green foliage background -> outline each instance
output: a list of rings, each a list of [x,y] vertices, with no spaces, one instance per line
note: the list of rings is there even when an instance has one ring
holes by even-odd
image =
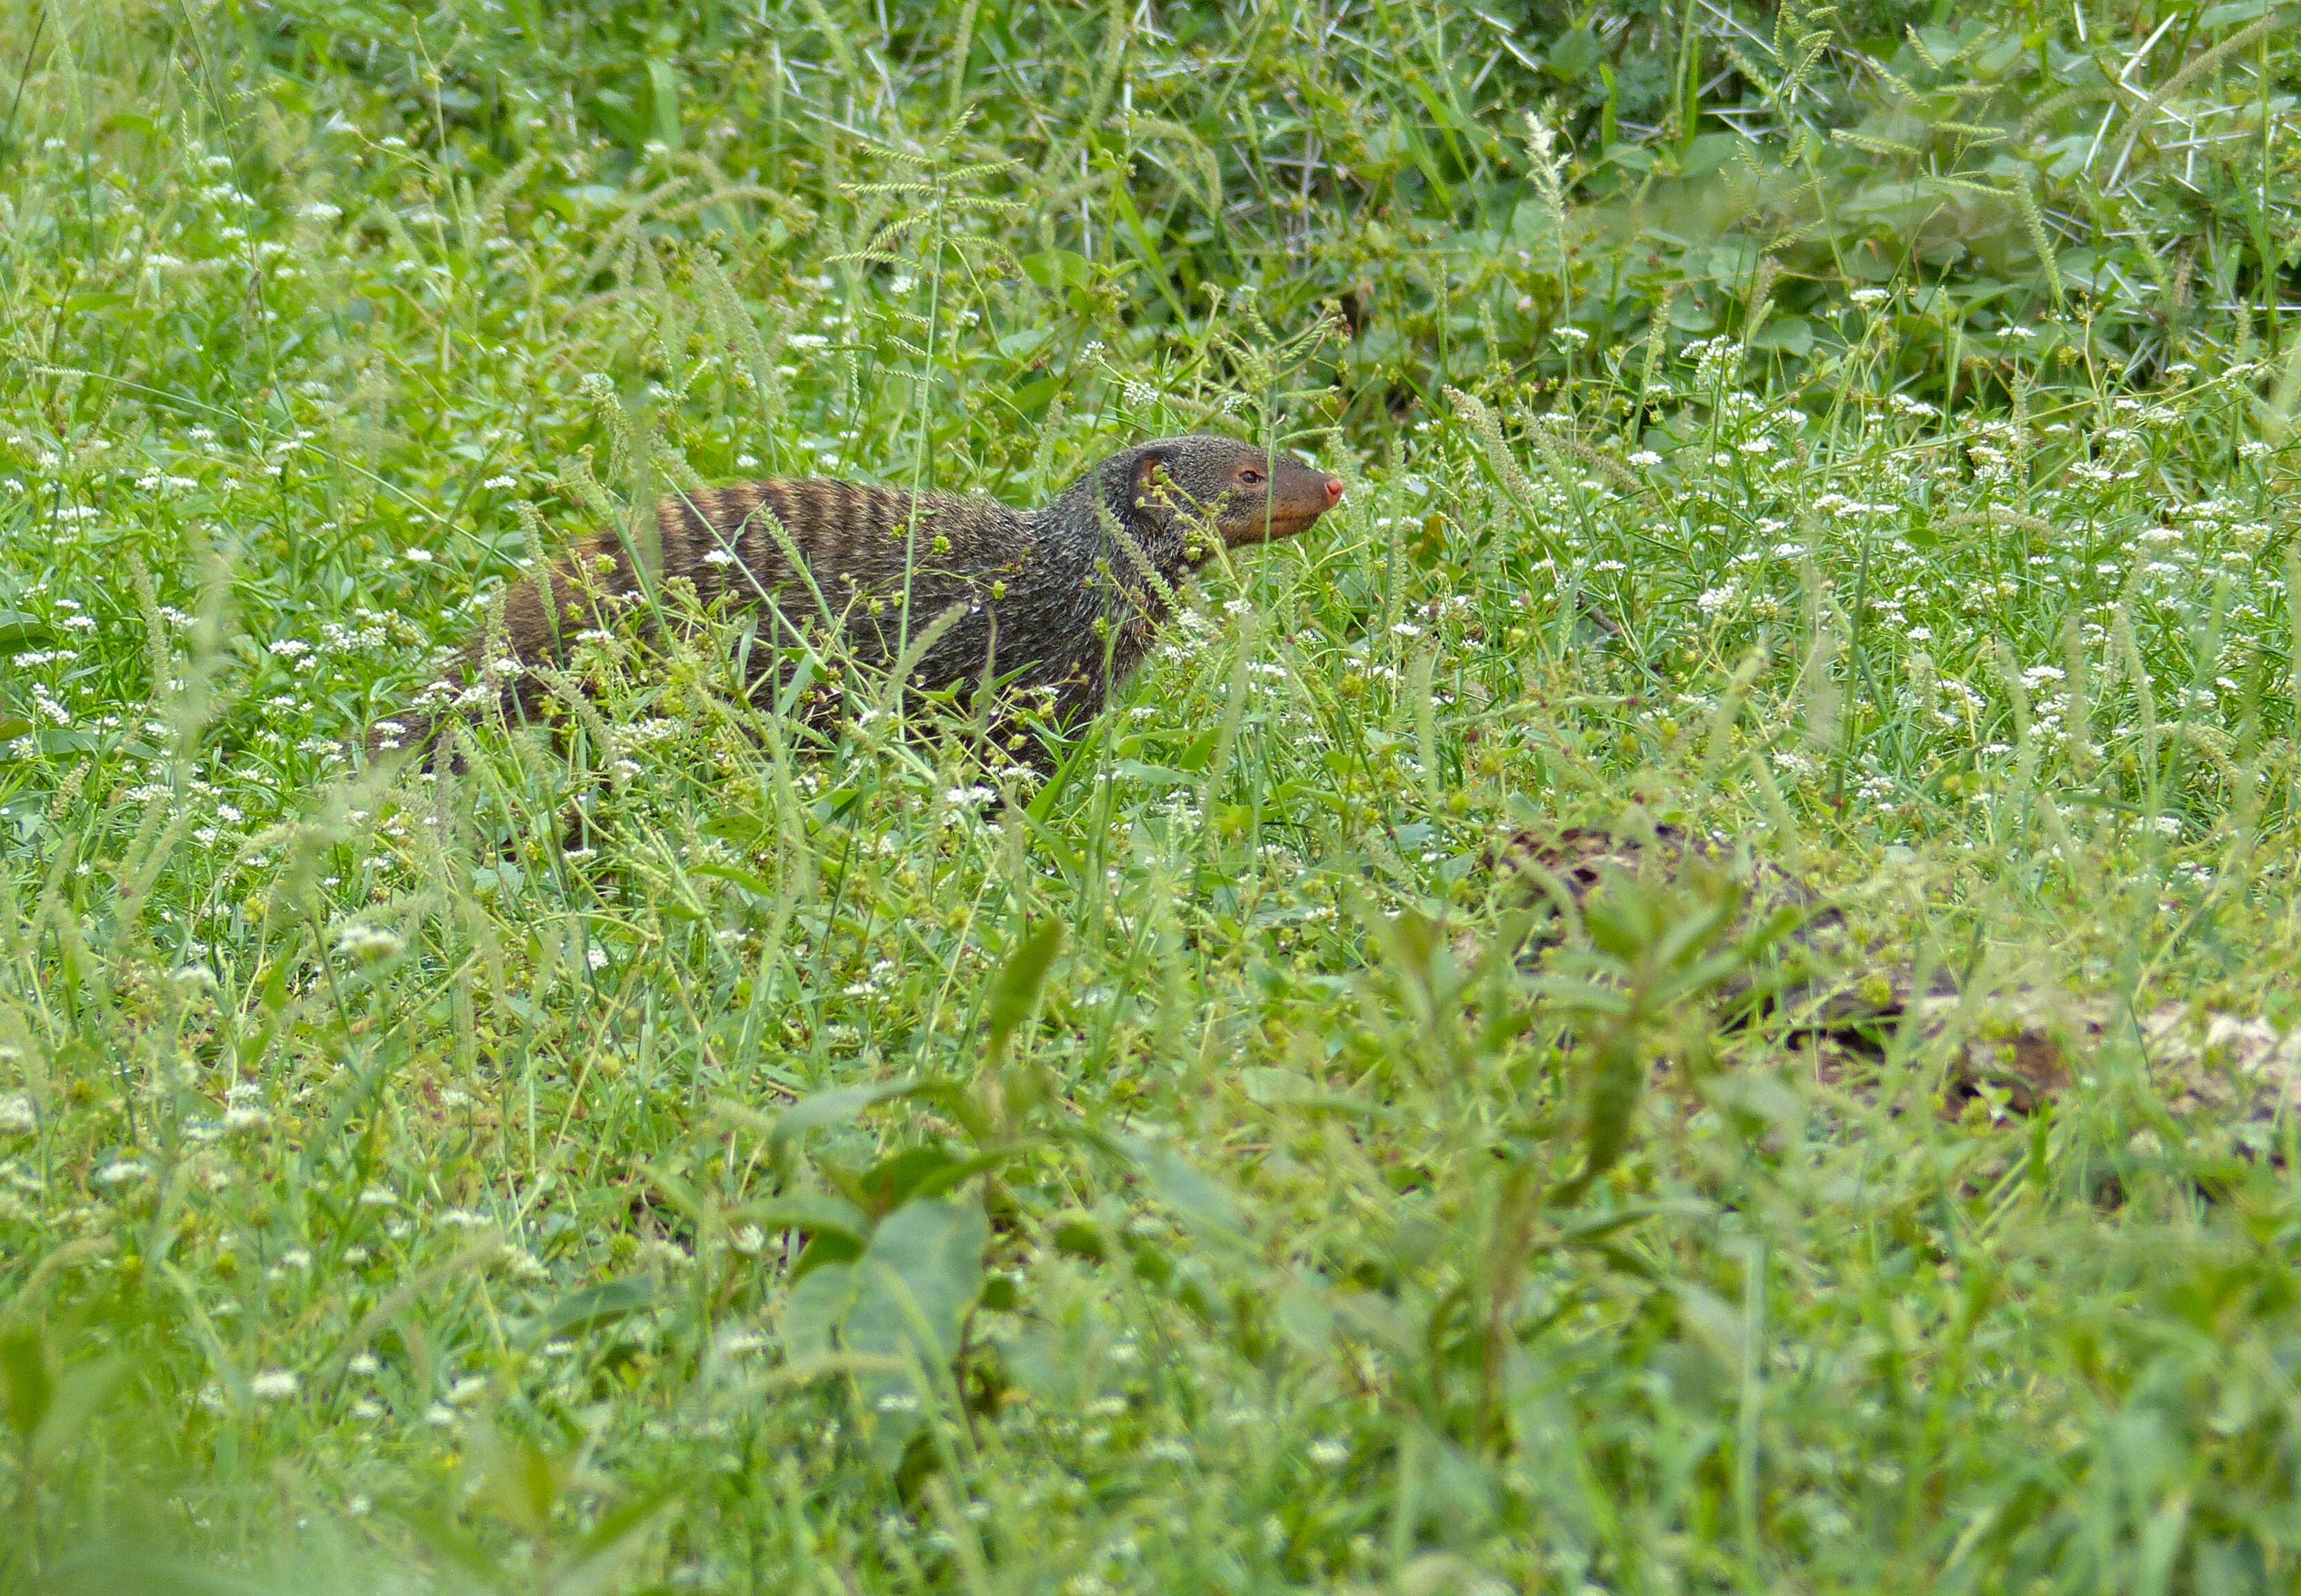
[[[1467,6],[241,4],[98,4],[0,12],[0,1578],[27,1590],[2277,1591],[2301,1554],[2289,1086],[2296,1058],[2294,489],[2297,13],[2256,4]],[[655,653],[603,636],[565,746],[482,728],[453,778],[360,768],[358,733],[431,676],[528,563],[693,481],[818,472],[1038,500],[1128,439],[1200,425],[1302,449],[1352,484],[1313,534],[1209,574],[1151,666],[1048,783],[883,698],[818,736],[739,691],[724,615]],[[1509,837],[1571,823],[1684,828],[1725,863],[1611,880],[1578,907],[1497,865]],[[1849,1053],[1802,1043],[1796,999],[1815,973],[1878,993],[1953,978],[1969,998]],[[1966,1063],[2006,1031],[2045,1013],[2067,1066],[2043,1103]],[[1844,915],[1835,944],[1742,905],[1751,881]]]

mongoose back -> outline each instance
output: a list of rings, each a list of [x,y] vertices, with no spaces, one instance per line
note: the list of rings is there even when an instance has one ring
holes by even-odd
[[[969,681],[1008,681],[1008,690],[1038,694],[1050,722],[1067,729],[1094,715],[1147,655],[1177,586],[1215,551],[1300,533],[1341,500],[1344,483],[1294,459],[1225,437],[1192,434],[1143,442],[1097,463],[1044,509],[1020,513],[987,497],[913,492],[827,479],[755,481],[661,498],[656,508],[662,578],[686,578],[703,599],[762,606],[770,612],[754,674],[773,671],[782,646],[836,631],[858,664],[890,670],[908,644],[933,634],[908,675],[912,690],[932,692]],[[498,703],[512,718],[536,717],[549,694],[536,672],[560,663],[569,640],[641,597],[642,581],[621,537],[608,532],[510,591],[503,616],[507,660],[488,661],[485,637],[465,649],[466,689],[440,685],[418,699],[466,708]],[[428,748],[440,727],[436,708],[378,722],[370,734],[371,751]]]

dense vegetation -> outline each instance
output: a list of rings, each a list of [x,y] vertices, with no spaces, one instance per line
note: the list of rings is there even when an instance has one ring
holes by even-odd
[[[96,0],[0,14],[0,1492],[8,1589],[300,1591],[2260,1591],[2292,1589],[2301,1556],[2301,1210],[2289,1181],[2301,1040],[2294,416],[2301,389],[2297,13],[2254,3],[1459,5],[578,4]],[[1038,500],[1128,439],[1200,425],[1294,447],[1352,483],[1318,530],[1208,574],[1147,672],[1047,780],[850,672],[846,720],[810,728],[740,690],[743,618],[586,642],[594,697],[557,738],[481,726],[453,773],[370,768],[356,749],[536,561],[695,480],[821,472]],[[1599,830],[1621,865],[1569,879]]]

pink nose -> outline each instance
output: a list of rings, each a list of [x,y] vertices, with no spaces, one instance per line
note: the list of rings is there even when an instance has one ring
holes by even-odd
[[[1325,491],[1329,506],[1338,503],[1344,495],[1345,484],[1339,479],[1330,477],[1326,479]]]

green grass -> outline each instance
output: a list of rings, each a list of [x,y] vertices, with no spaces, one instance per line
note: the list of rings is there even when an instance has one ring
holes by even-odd
[[[2295,35],[2243,7],[2010,12],[1868,4],[1843,14],[1627,4],[1510,18],[1449,6],[1103,9],[341,4],[18,6],[0,18],[0,1481],[7,1589],[342,1591],[2277,1592],[2301,1564],[2301,1231],[2284,1094],[2300,1045],[2294,505]],[[488,730],[455,778],[364,771],[349,749],[481,624],[518,567],[688,481],[819,471],[1036,501],[1128,439],[1204,424],[1287,442],[1352,483],[1314,533],[1209,574],[1151,663],[1051,783],[974,757],[963,726],[862,714],[824,737],[741,698],[724,617],[661,656],[593,644],[598,711],[564,747]],[[1852,988],[1954,976],[1971,1001],[1865,1054],[1810,1046],[1793,1007],[1743,1024],[1731,994],[1808,958]],[[1654,867],[1566,905],[1496,864],[1510,837],[1579,824],[1711,836],[1729,871]],[[2055,1008],[2067,1076],[2030,1112],[1966,1063],[2025,1007]],[[1737,882],[1790,882],[1847,919],[1834,952],[1737,909]]]

